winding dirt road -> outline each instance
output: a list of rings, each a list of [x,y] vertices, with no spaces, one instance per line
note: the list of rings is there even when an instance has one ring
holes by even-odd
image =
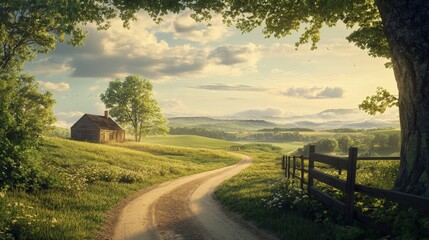
[[[170,181],[159,185],[149,190],[134,198],[124,206],[120,212],[113,230],[113,239],[118,240],[129,239],[138,240],[151,240],[190,239],[194,240],[207,239],[231,240],[242,239],[248,240],[259,239],[275,239],[269,235],[259,231],[254,227],[243,221],[238,217],[223,210],[214,200],[212,195],[216,187],[251,164],[251,157],[244,155],[240,155],[245,159],[232,166],[193,175]]]

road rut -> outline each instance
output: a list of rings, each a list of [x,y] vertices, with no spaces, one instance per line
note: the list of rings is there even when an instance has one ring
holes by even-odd
[[[247,167],[251,164],[251,158],[245,155],[241,155],[243,160],[234,165],[227,167],[184,177],[161,184],[156,187],[149,190],[136,197],[125,205],[120,212],[117,222],[114,227],[113,239],[118,240],[142,240],[164,240],[177,239],[198,240],[202,239],[215,240],[244,239],[248,240],[259,239],[276,239],[271,236],[258,230],[235,215],[227,212],[213,199],[213,194],[217,186],[227,179],[235,175]]]

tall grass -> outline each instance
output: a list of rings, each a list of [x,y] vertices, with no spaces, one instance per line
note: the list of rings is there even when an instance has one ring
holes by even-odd
[[[93,239],[95,235],[100,229],[106,219],[106,213],[119,201],[137,190],[148,186],[182,176],[226,166],[238,162],[238,158],[222,151],[172,147],[164,147],[157,145],[145,145],[141,147],[136,144],[126,144],[122,146],[109,146],[100,144],[86,143],[47,137],[43,146],[44,158],[41,164],[49,179],[49,187],[32,192],[9,191],[5,193],[0,190],[0,239]]]
[[[256,223],[260,227],[271,231],[281,239],[318,239],[320,235],[327,233],[322,225],[319,225],[295,212],[273,206],[273,202],[268,201],[276,194],[275,188],[279,181],[284,178],[280,166],[278,157],[282,154],[281,149],[277,148],[267,151],[268,147],[262,148],[251,144],[248,148],[244,147],[242,149],[246,154],[250,154],[253,158],[253,164],[234,177],[228,180],[218,188],[215,194],[216,198],[224,205],[231,210],[239,213],[246,219]]]

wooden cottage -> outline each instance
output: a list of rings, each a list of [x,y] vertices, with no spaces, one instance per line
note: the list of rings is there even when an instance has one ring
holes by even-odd
[[[71,128],[71,137],[73,140],[95,142],[123,142],[125,139],[125,132],[113,119],[109,117],[108,111],[105,111],[104,116],[95,115],[89,114],[84,114]]]

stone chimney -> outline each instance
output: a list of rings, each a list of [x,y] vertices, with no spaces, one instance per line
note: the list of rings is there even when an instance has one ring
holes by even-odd
[[[107,110],[104,111],[104,116],[105,118],[109,118],[109,111]]]

